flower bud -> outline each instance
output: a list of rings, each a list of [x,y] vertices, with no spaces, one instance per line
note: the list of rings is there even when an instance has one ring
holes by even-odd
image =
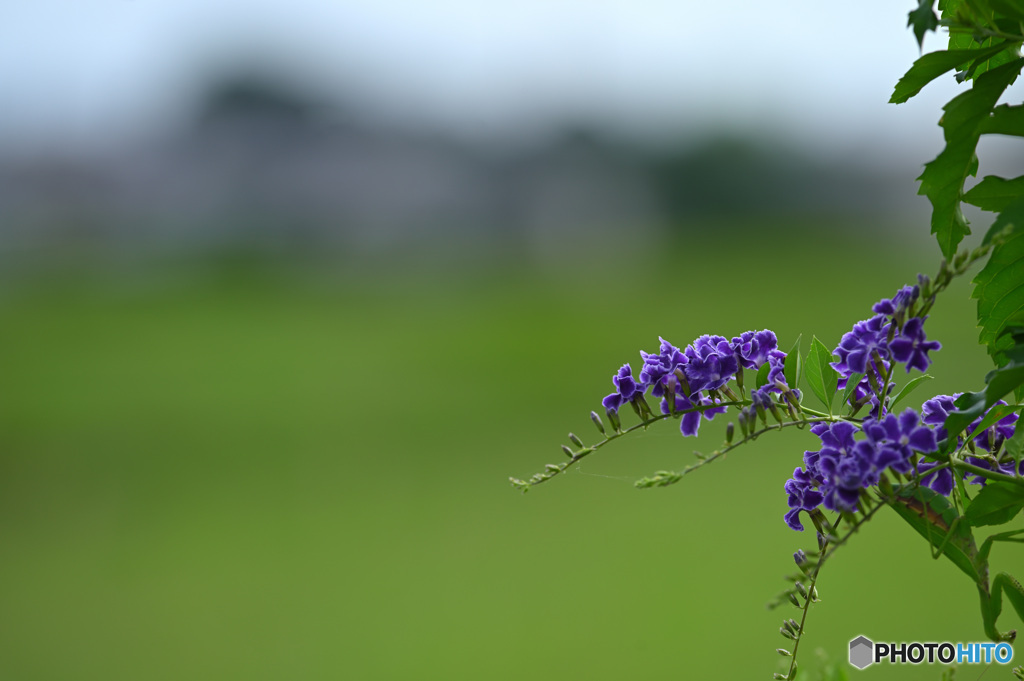
[[[562,445],[561,447],[563,452],[571,459],[575,456],[573,451],[567,446],[566,445]]]
[[[606,413],[613,428],[617,432],[621,433],[621,421],[616,410],[607,409]]]
[[[804,585],[800,582],[796,582],[795,587],[801,596],[806,599],[808,597],[808,593]]]
[[[732,422],[728,422],[726,429],[726,443],[731,444],[733,440],[735,429],[735,424]]]
[[[575,434],[570,432],[568,435],[569,440],[578,447],[583,448],[584,445],[580,438],[575,435]]]
[[[679,387],[682,392],[687,398],[691,397],[692,392],[684,373],[681,368],[678,368],[673,372],[677,379]]]
[[[783,656],[792,656],[792,653],[789,651],[781,648],[776,650],[777,653]]]
[[[799,608],[801,606],[800,602],[796,596],[793,592],[788,592],[787,596],[790,602],[795,606]]]
[[[591,410],[590,415],[591,419],[599,431],[603,436],[606,432],[602,421],[597,413]]]
[[[547,471],[557,473],[562,471],[560,466],[556,464],[547,464],[545,467]]]

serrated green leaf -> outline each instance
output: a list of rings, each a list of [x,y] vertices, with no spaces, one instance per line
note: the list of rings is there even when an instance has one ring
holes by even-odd
[[[919,6],[908,13],[908,27],[912,27],[920,49],[922,46],[925,33],[930,30],[935,31],[938,26],[938,17],[933,10],[934,0],[920,0]]]
[[[1005,48],[1001,45],[979,49],[951,50],[932,52],[923,56],[916,60],[908,71],[897,83],[889,102],[896,104],[903,103],[920,92],[923,87],[933,80],[959,66],[966,66],[972,62],[986,59]]]
[[[967,507],[965,511],[965,518],[973,527],[992,525],[999,525],[1010,522],[1024,506],[1024,490],[1020,486],[1007,483],[989,481],[986,485],[974,498]]]
[[[924,382],[933,378],[931,375],[925,374],[913,379],[904,386],[894,398],[890,405],[889,410],[894,411],[897,404],[905,398],[915,389]]]
[[[813,392],[831,413],[831,405],[838,388],[838,373],[829,365],[833,360],[833,355],[823,343],[815,337],[812,337],[812,344],[807,358],[806,375],[807,382]]]
[[[1005,441],[1004,447],[1006,451],[1018,464],[1019,470],[1019,463],[1024,456],[1024,426],[1019,424],[1024,424],[1024,410],[1021,410],[1013,435]]]
[[[913,489],[896,486],[896,497],[888,503],[897,513],[935,548],[942,547],[942,554],[976,582],[982,579],[977,564],[978,551],[969,525],[964,521],[957,522],[958,515],[948,499],[928,488],[918,486]]]
[[[948,434],[949,448],[955,447],[957,436],[961,433],[976,419],[984,414],[1001,399],[1019,386],[1024,385],[1024,364],[1012,363],[1006,366],[991,372],[985,377],[988,384],[984,390],[961,395],[954,403],[957,409],[949,414],[944,424]]]
[[[758,389],[767,384],[770,367],[768,362],[765,362],[759,369],[756,376],[755,385]]]
[[[989,48],[999,43],[1002,49],[986,59],[977,61],[958,75],[958,80],[966,80],[980,76],[984,73],[1016,59],[1019,55],[1016,43],[1006,42],[998,38],[989,37],[978,40],[974,30],[964,26],[971,26],[974,21],[980,20],[985,23],[994,23],[995,17],[992,9],[987,2],[976,0],[965,2],[961,0],[948,0],[940,3],[943,22],[950,27],[948,46],[948,50]]]
[[[1001,212],[1018,200],[1024,198],[1024,176],[1011,179],[1006,179],[996,176],[988,176],[963,195],[963,200],[968,203],[990,212]]]
[[[857,386],[861,381],[865,375],[856,372],[849,376],[843,393],[842,401],[842,405],[847,405]]]
[[[927,196],[932,204],[931,232],[935,235],[944,256],[951,261],[958,245],[970,230],[961,210],[961,199],[964,183],[968,175],[973,175],[977,167],[975,152],[980,135],[979,126],[986,120],[1002,93],[1015,79],[1024,65],[1024,60],[1016,60],[979,76],[970,91],[962,93],[948,103],[944,108],[945,113],[940,122],[947,145],[934,160],[928,163],[919,179],[921,183],[918,193]]]
[[[1024,136],[1024,106],[1018,105],[1013,106],[1005,104],[995,107],[990,116],[983,121],[979,129],[982,134],[1000,134],[1016,136]]]
[[[980,328],[979,342],[986,346],[997,365],[1005,363],[1008,341],[1003,333],[1013,320],[1024,314],[1024,198],[1014,203],[998,216],[985,238],[986,243],[992,240],[997,233],[1003,235],[993,248],[989,260],[972,282],[976,285],[971,296],[978,300],[977,309],[978,324]]]
[[[986,430],[1013,412],[1014,408],[1010,405],[1002,405],[996,404],[989,409],[979,423],[966,437],[969,440],[973,440]]]
[[[797,388],[802,377],[803,371],[801,352],[802,333],[797,339],[787,356],[784,362],[784,374],[787,384],[792,388]]]

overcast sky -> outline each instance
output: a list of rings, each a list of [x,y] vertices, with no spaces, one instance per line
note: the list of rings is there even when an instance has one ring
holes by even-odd
[[[886,104],[894,83],[919,54],[905,23],[912,1],[868,0],[853,4],[831,0],[703,1],[497,0],[348,1],[344,0],[11,0],[0,4],[0,91],[3,97],[0,150],[30,150],[39,145],[86,148],[158,133],[186,122],[208,81],[248,61],[258,60],[292,81],[321,88],[326,96],[344,98],[365,113],[397,122],[438,124],[469,137],[486,138],[506,130],[537,130],[559,121],[586,120],[652,135],[715,123],[786,128],[832,150],[855,149],[873,141],[880,146],[914,144],[937,152],[942,132],[935,126],[941,105],[956,92],[950,77],[926,90],[924,98],[898,107]],[[939,49],[944,40],[933,36],[924,48]]]

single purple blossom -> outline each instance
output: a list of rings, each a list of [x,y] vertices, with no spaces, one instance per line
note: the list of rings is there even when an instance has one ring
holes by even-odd
[[[889,360],[889,352],[887,344],[887,335],[889,328],[885,315],[880,314],[868,320],[857,322],[850,332],[845,333],[833,353],[839,355],[840,360],[830,364],[842,377],[847,378],[854,373],[866,374],[869,364],[873,366],[875,353],[884,361]]]
[[[739,367],[738,361],[732,347],[723,336],[702,335],[684,350],[688,361],[683,370],[692,391],[718,389],[727,383],[736,373]]]
[[[622,366],[616,375],[612,379],[617,391],[612,393],[602,399],[602,403],[605,408],[612,411],[618,411],[621,405],[630,401],[643,393],[643,387],[635,381],[632,375],[631,365],[627,363]]]
[[[931,362],[927,352],[941,349],[941,344],[936,341],[927,341],[923,328],[925,318],[913,317],[905,323],[900,334],[893,338],[889,345],[892,356],[897,362],[906,363],[906,370],[908,374],[912,368],[922,372],[926,371]]]
[[[767,361],[770,352],[777,349],[778,343],[776,335],[769,329],[756,332],[752,331],[743,332],[740,336],[732,338],[732,346],[740,366],[756,370]]]

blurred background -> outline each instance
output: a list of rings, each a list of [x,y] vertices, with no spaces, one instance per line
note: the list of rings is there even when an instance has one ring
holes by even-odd
[[[794,551],[814,541],[785,527],[783,483],[816,439],[795,431],[766,437],[669,490],[636,491],[631,482],[660,468],[678,469],[722,440],[725,421],[705,423],[698,441],[684,441],[670,423],[620,442],[524,497],[507,484],[557,461],[568,430],[596,440],[588,414],[609,391],[615,369],[665,337],[682,346],[700,334],[774,328],[784,349],[814,333],[830,346],[881,297],[939,265],[925,198],[915,196],[921,165],[941,150],[940,108],[958,89],[950,76],[901,107],[886,104],[891,88],[920,52],[904,19],[911,5],[814,3],[521,2],[517,3],[135,0],[44,1],[0,6],[0,377],[0,659],[8,679],[429,679],[765,677],[776,670],[779,620],[792,614],[763,607],[784,587]],[[826,569],[804,644],[808,671],[816,655],[844,663],[848,640],[982,640],[973,586],[892,516],[880,517]],[[910,399],[979,387],[989,362],[977,342],[967,280],[940,299],[928,335],[942,341],[929,384]],[[1022,174],[1021,149],[1006,140],[984,141],[981,174]],[[994,567],[1013,567],[1013,550],[998,548]],[[987,219],[974,213],[976,243]]]

